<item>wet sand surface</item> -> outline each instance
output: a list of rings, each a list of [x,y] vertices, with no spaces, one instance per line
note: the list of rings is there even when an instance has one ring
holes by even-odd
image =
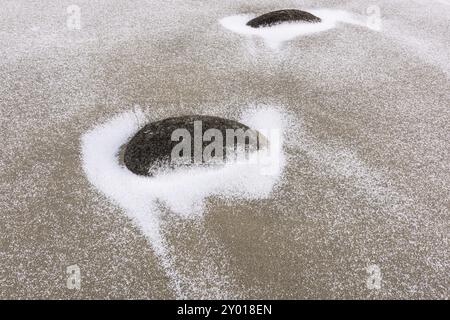
[[[287,1],[76,1],[81,10],[81,30],[69,30],[66,25],[68,1],[14,1],[6,1],[0,14],[0,105],[2,148],[0,155],[0,298],[302,298],[449,298],[450,162],[450,51],[449,26],[450,4],[445,1]],[[251,105],[276,105],[290,120],[283,142],[287,160],[281,179],[267,199],[238,201],[209,197],[203,215],[185,220],[161,205],[162,228],[177,277],[166,270],[143,234],[121,209],[91,185],[82,169],[81,137],[90,129],[120,113],[132,110],[138,105],[146,113],[160,117],[197,113],[226,116],[235,119]],[[380,6],[383,26],[380,32],[356,25],[340,24],[334,29],[293,39],[275,51],[259,39],[242,36],[223,28],[218,21],[227,16],[252,13],[257,14],[288,7],[337,9],[363,16],[370,4]],[[66,267],[77,264],[81,270],[81,290],[68,290]],[[382,272],[381,290],[369,290],[367,267],[376,264]]]

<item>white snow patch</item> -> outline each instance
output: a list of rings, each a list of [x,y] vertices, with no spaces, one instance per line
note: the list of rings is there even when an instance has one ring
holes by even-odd
[[[216,196],[227,199],[260,199],[269,197],[274,187],[279,180],[285,162],[282,147],[282,139],[271,141],[271,132],[283,132],[283,118],[279,110],[268,108],[250,111],[243,115],[242,122],[255,129],[269,133],[270,153],[263,151],[253,153],[251,157],[261,157],[257,159],[251,158],[245,162],[227,164],[219,168],[202,168],[180,169],[170,172],[165,172],[152,177],[137,176],[119,163],[119,150],[140,128],[147,118],[141,111],[129,112],[120,115],[86,133],[82,138],[82,154],[83,168],[88,179],[98,190],[115,203],[122,207],[129,218],[142,230],[172,281],[176,293],[182,297],[180,279],[168,254],[168,248],[160,229],[161,219],[161,212],[158,208],[161,203],[174,213],[184,218],[202,217],[205,199],[210,196]],[[271,161],[268,167],[268,156]]]
[[[323,21],[316,23],[294,22],[284,23],[269,27],[254,28],[245,24],[249,21],[257,16],[255,15],[236,15],[223,18],[219,21],[222,26],[236,33],[248,36],[257,36],[263,38],[266,44],[273,49],[278,49],[283,42],[291,40],[297,37],[321,32],[335,28],[339,22],[353,24],[367,27],[367,23],[362,18],[348,12],[340,10],[320,9],[316,10],[306,10],[319,18]]]

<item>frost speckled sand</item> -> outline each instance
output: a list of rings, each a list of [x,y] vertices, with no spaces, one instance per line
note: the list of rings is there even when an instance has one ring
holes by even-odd
[[[448,34],[449,1],[408,0],[260,1],[133,0],[80,0],[81,30],[67,29],[67,8],[73,1],[3,1],[0,17],[0,93],[0,114],[2,141],[0,183],[0,298],[41,299],[205,298],[300,299],[322,298],[327,299],[426,299],[449,298],[450,155],[450,46]],[[208,114],[237,120],[251,103],[283,106],[282,115],[291,115],[283,147],[285,161],[283,172],[268,198],[231,201],[214,196],[205,197],[203,214],[185,219],[157,200],[157,208],[141,208],[147,212],[160,212],[154,224],[160,223],[168,259],[161,259],[119,203],[114,203],[90,183],[83,169],[80,136],[137,105],[149,106],[148,112],[159,120],[172,115]],[[370,6],[379,7],[382,27],[379,32],[358,24],[337,22],[334,28],[286,40],[274,51],[260,37],[234,33],[219,22],[224,17],[259,14],[284,8],[323,9],[348,12],[360,22],[368,22]],[[76,264],[81,268],[81,291],[67,290],[66,267]],[[367,266],[378,265],[383,275],[380,291],[367,289]]]

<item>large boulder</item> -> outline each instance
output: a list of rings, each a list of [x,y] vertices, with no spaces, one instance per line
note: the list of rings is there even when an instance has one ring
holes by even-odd
[[[315,16],[312,14],[304,11],[293,9],[282,10],[274,11],[264,14],[253,19],[247,22],[247,25],[255,28],[266,27],[275,25],[280,24],[284,22],[303,22],[316,23],[321,22],[320,18]]]
[[[147,124],[130,140],[126,147],[124,155],[124,162],[127,168],[135,174],[149,176],[162,169],[173,168],[183,165],[211,165],[222,164],[231,159],[236,159],[236,152],[244,150],[246,157],[251,152],[267,146],[267,139],[258,132],[241,123],[235,121],[212,116],[197,115],[168,118]]]

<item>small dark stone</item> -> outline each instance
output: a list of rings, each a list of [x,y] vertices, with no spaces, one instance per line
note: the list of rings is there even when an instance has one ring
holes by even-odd
[[[215,137],[211,138],[212,141],[204,141],[203,136],[208,129],[215,129],[219,130],[223,137],[223,149],[224,161],[230,156],[230,148],[226,148],[226,130],[231,129],[235,130],[240,129],[255,135],[256,139],[247,139],[241,140],[241,147],[244,147],[246,151],[252,151],[257,150],[267,145],[267,139],[256,131],[241,123],[235,121],[212,116],[196,115],[186,116],[174,117],[150,123],[143,127],[130,141],[126,147],[123,160],[127,168],[134,173],[140,175],[150,176],[162,168],[173,168],[179,166],[179,163],[175,163],[171,157],[175,146],[180,144],[184,139],[179,135],[176,141],[172,141],[172,135],[175,130],[180,129],[187,129],[183,132],[189,132],[191,154],[186,156],[188,161],[181,165],[211,165],[202,157],[200,159],[194,158],[194,153],[196,146],[194,146],[194,122],[196,122],[198,127],[199,121],[201,121],[201,150],[203,151],[205,147],[215,141]],[[239,140],[233,140],[235,143],[234,148],[238,148]],[[200,133],[197,129],[196,134]],[[242,141],[244,141],[244,145],[242,146]]]
[[[257,17],[247,22],[247,25],[254,28],[265,27],[276,25],[285,22],[299,22],[297,21],[315,23],[321,22],[320,18],[315,16],[312,14],[304,11],[293,9],[287,9],[285,10],[280,10],[267,13]]]

